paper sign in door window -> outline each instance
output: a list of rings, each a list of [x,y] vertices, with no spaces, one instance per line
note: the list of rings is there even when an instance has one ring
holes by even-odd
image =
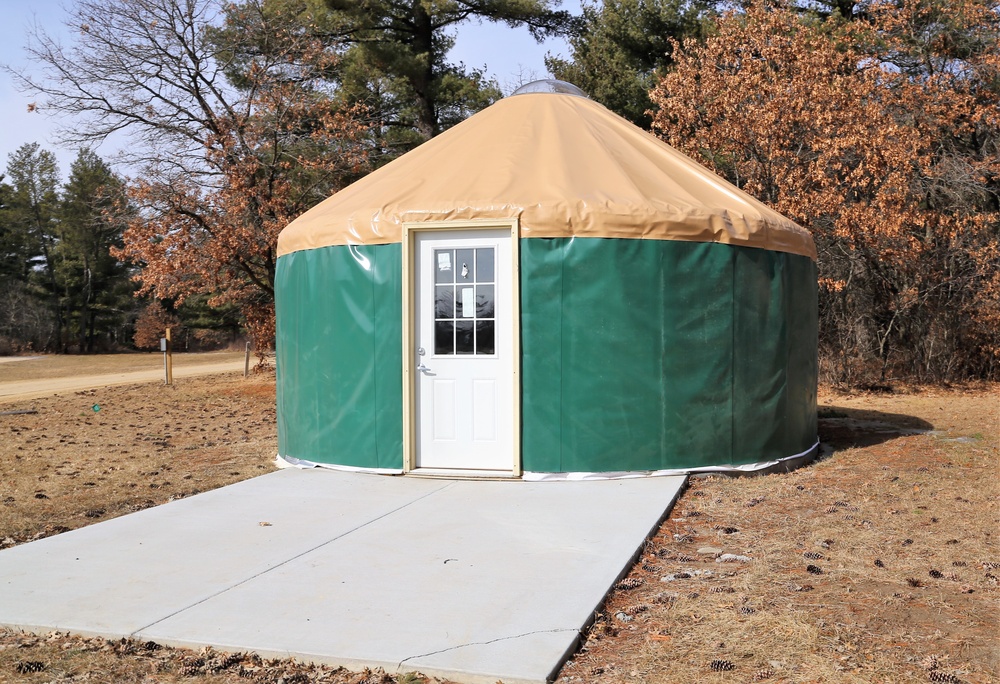
[[[438,258],[438,265],[439,271],[451,271],[451,256],[450,252],[438,252],[437,256]]]
[[[470,287],[461,288],[461,316],[465,318],[470,318],[474,317],[475,309],[475,303],[474,288]]]

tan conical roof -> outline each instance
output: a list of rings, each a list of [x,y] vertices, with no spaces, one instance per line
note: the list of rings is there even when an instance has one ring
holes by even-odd
[[[333,245],[400,243],[403,222],[518,218],[521,238],[573,236],[715,242],[788,252],[816,258],[815,244],[808,232],[663,142],[591,100],[569,94],[531,93],[505,98],[325,200],[289,224],[278,238],[278,254]]]

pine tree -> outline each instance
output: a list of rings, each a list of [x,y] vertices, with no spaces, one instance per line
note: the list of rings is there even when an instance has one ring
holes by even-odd
[[[448,62],[447,53],[454,44],[452,29],[468,21],[488,21],[514,27],[526,27],[535,39],[567,34],[573,30],[576,21],[568,12],[557,10],[558,0],[446,0],[432,3],[425,0],[325,0],[331,14],[323,20],[328,30],[346,45],[341,85],[342,95],[352,101],[361,101],[372,107],[385,125],[387,142],[403,151],[432,137],[495,101],[501,94],[496,82],[486,80],[482,72]]]
[[[37,143],[26,143],[8,156],[7,172],[11,185],[7,215],[8,231],[25,260],[20,269],[20,283],[30,287],[28,292],[38,296],[51,313],[55,323],[54,339],[39,342],[44,346],[61,347],[64,322],[55,270],[55,247],[59,240],[58,207],[58,169],[55,156]]]
[[[577,85],[595,100],[647,130],[651,127],[652,120],[649,111],[653,108],[648,93],[658,82],[672,62],[673,40],[700,35],[713,3],[703,0],[688,2],[684,0],[605,0],[600,4],[588,4],[583,7],[582,29],[569,40],[572,53],[571,60],[548,56],[545,67],[557,78]]]
[[[81,149],[70,170],[70,177],[64,187],[60,211],[60,226],[61,240],[55,249],[56,273],[68,325],[81,351],[91,352],[95,351],[95,336],[101,333],[113,334],[123,319],[124,311],[129,305],[133,289],[126,266],[110,254],[111,247],[122,247],[121,226],[110,214],[117,205],[116,200],[122,191],[122,183],[93,151]]]

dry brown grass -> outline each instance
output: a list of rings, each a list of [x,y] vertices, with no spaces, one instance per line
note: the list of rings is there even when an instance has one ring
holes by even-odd
[[[26,635],[0,630],[0,683],[87,682],[91,684],[178,684],[182,683],[215,684],[277,683],[290,684],[322,683],[329,684],[417,684],[433,681],[415,674],[391,676],[381,670],[354,672],[341,668],[296,662],[285,659],[263,659],[251,653],[230,654],[206,648],[197,651],[164,647],[154,643],[126,639],[116,640],[83,637],[54,632],[43,636]]]
[[[821,396],[821,438],[833,448],[828,458],[792,473],[753,478],[695,478],[629,576],[640,587],[613,591],[579,654],[562,671],[559,682],[908,682],[953,681],[980,683],[999,681],[998,642],[1000,609],[997,480],[1000,398],[995,387],[963,392],[928,390],[905,395]],[[699,554],[697,549],[709,546],[752,558],[748,563],[716,563],[714,554]]]
[[[3,405],[5,411],[32,409],[34,414],[0,416],[0,548],[85,525],[231,483],[271,470],[276,448],[273,376],[248,379],[212,377],[185,380],[169,387],[154,383],[104,388]]]
[[[997,535],[1000,398],[996,386],[960,391],[926,389],[897,395],[821,396],[821,436],[833,449],[824,460],[792,473],[759,478],[695,478],[627,578],[639,587],[613,591],[583,645],[559,677],[564,682],[897,682],[960,681],[974,684],[1000,680],[997,637],[1000,600]],[[0,417],[0,536],[16,543],[267,472],[275,450],[273,376],[249,379],[189,379],[169,389],[153,383],[30,401],[38,415]],[[263,681],[352,683],[428,681],[415,675],[388,676],[242,657],[221,668],[223,655],[58,634],[43,637],[0,631],[0,682],[224,682]],[[697,550],[709,545],[754,559],[748,563],[721,563]],[[42,663],[42,672],[23,672],[29,663]]]

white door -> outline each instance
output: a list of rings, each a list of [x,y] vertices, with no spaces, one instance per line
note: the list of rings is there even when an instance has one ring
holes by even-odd
[[[514,367],[512,318],[516,313],[513,299],[510,230],[453,230],[415,233],[414,295],[415,355],[412,364],[415,387],[415,466],[421,468],[478,471],[513,471],[514,465],[513,402]]]

